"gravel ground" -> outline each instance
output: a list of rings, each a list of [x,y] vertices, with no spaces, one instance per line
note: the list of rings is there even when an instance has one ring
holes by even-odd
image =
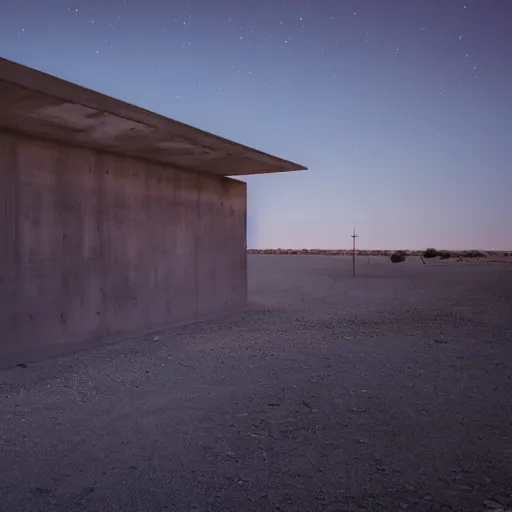
[[[0,372],[0,511],[303,511],[512,510],[512,264],[429,262],[423,266],[418,257],[393,266],[386,258],[358,258],[358,277],[351,278],[351,259],[343,256],[249,256],[251,311],[221,319],[171,330],[147,338]]]

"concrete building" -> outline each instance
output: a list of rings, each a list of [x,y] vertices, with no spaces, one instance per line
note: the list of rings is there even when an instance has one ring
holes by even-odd
[[[132,337],[174,325],[245,308],[247,300],[246,231],[246,183],[225,177],[306,169],[301,166],[266,154],[1,58],[0,63],[0,367]]]

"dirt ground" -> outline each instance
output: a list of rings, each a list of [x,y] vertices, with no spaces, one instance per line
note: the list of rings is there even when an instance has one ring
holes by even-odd
[[[249,256],[251,309],[247,313],[167,331],[147,338],[0,372],[0,511],[299,511],[512,510],[512,265],[504,263],[466,263],[430,261],[424,266],[417,257],[393,266],[387,258],[358,258],[358,277],[352,278],[350,257]]]

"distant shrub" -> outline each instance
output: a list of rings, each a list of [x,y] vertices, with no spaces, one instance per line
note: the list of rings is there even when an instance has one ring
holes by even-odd
[[[438,255],[441,260],[445,260],[451,258],[451,253],[445,250],[441,250],[443,251],[438,251]]]
[[[462,254],[463,257],[468,258],[485,258],[486,256],[485,254],[477,250],[471,250],[469,251],[464,251]]]
[[[406,260],[406,255],[405,253],[401,251],[398,251],[391,254],[390,259],[392,263],[396,263],[405,262]]]
[[[427,248],[423,253],[423,257],[428,259],[437,257],[438,256],[438,252],[436,249],[432,248]]]

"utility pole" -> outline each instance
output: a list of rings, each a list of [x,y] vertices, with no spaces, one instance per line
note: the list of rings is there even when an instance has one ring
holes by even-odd
[[[353,252],[352,256],[353,262],[353,277],[355,277],[355,265],[356,247],[356,238],[360,236],[356,234],[356,232],[355,227],[353,233],[351,236],[353,239]]]

